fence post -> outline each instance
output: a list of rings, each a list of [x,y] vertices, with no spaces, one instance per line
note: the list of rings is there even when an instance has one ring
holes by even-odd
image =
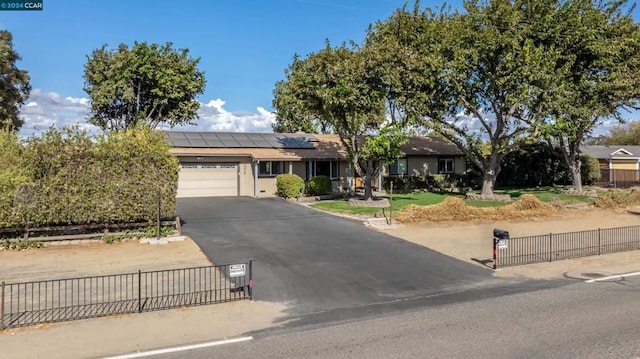
[[[157,207],[157,239],[159,240],[161,236],[161,222],[160,224],[161,216],[161,192],[162,191],[158,190]]]
[[[392,225],[393,221],[392,217],[393,215],[393,181],[390,181],[390,212],[389,221],[389,225]]]
[[[598,255],[601,255],[601,230],[602,229],[598,228]]]
[[[552,245],[553,233],[549,233],[549,262],[552,262],[553,258],[552,255],[553,247]]]
[[[138,312],[141,313],[142,313],[142,309],[141,292],[141,270],[139,270],[138,277],[138,304],[139,302],[138,308]]]
[[[252,272],[253,260],[250,260],[249,263],[249,289],[248,287],[249,297],[252,302],[253,300],[253,287]]]
[[[0,300],[0,330],[4,330],[5,327],[4,322],[4,314],[5,294],[5,283],[4,280],[1,284],[1,290],[0,288],[1,293]]]
[[[493,240],[493,269],[496,270],[497,268],[497,247],[496,249],[497,243],[497,239],[494,235]]]

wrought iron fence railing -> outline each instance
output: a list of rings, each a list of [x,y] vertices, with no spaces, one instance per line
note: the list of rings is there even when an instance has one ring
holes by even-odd
[[[218,303],[247,299],[252,299],[252,280],[253,260],[245,263],[187,268],[107,275],[16,283],[0,283],[0,329],[63,321],[158,310]]]
[[[496,238],[494,233],[494,268],[520,265],[596,255],[617,252],[640,249],[640,226],[620,227],[561,233],[553,233],[532,236],[508,238]]]

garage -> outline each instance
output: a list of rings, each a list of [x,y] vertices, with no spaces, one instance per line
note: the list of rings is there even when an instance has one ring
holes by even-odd
[[[177,197],[181,198],[190,197],[232,196],[238,196],[238,163],[207,162],[205,163],[181,163],[181,168],[179,174]]]

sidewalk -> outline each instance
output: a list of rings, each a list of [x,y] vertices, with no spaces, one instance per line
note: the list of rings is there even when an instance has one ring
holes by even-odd
[[[244,301],[138,314],[124,315],[51,324],[6,330],[0,333],[0,358],[44,358],[48,359],[61,358],[92,358],[110,356],[173,346],[230,338],[240,336],[244,333],[269,327],[277,317],[281,316],[284,309],[283,305],[261,302],[252,302]]]

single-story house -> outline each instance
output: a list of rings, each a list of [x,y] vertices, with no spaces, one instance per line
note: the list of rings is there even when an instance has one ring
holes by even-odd
[[[619,187],[635,185],[640,181],[640,146],[597,145],[591,146],[580,146],[581,152],[590,155],[598,160],[601,172],[601,177],[597,182],[602,185],[605,184],[611,184]]]
[[[325,134],[283,133],[191,132],[175,131],[165,131],[171,145],[171,151],[179,160],[181,167],[179,174],[178,197],[215,196],[250,196],[259,197],[276,196],[276,176],[285,173],[297,174],[306,180],[314,176],[323,175],[331,177],[336,192],[347,191],[357,186],[357,179],[347,161],[347,155],[337,135]],[[429,175],[440,173],[453,173],[460,174],[466,172],[466,161],[461,151],[453,145],[435,137],[412,137],[401,149],[403,156],[384,168],[379,177],[374,180],[374,187],[381,188],[381,176]]]

